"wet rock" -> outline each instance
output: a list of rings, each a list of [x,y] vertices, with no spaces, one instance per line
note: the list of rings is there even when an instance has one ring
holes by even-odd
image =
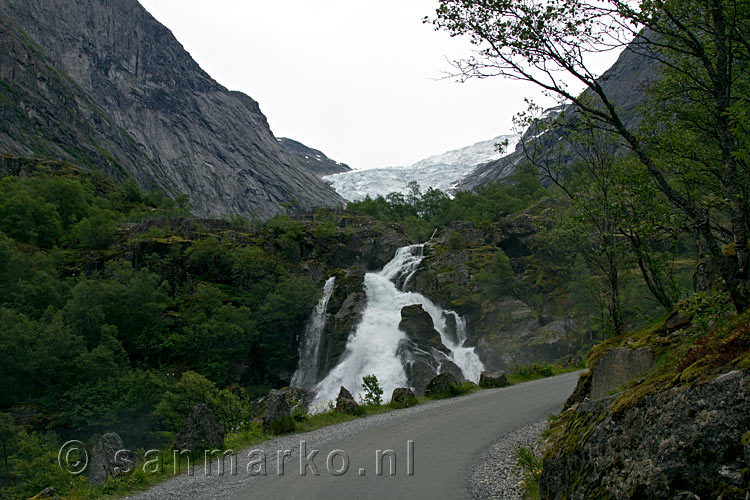
[[[264,408],[262,416],[262,428],[264,432],[270,433],[274,430],[274,425],[280,425],[277,423],[289,418],[291,411],[291,406],[285,394],[278,390],[272,390],[265,399],[264,404]]]
[[[183,428],[179,431],[173,447],[177,450],[184,450],[197,451],[219,449],[224,446],[224,431],[212,410],[208,408],[205,404],[200,404],[192,407],[190,414],[187,418]]]
[[[436,354],[445,357],[442,353],[432,350],[426,351],[418,347],[415,343],[408,340],[402,340],[397,350],[397,354],[401,360],[407,379],[408,384],[413,388],[416,394],[423,395],[425,389],[429,383],[437,374],[439,365],[436,359]]]
[[[440,366],[440,373],[447,373],[453,375],[460,384],[466,381],[463,372],[460,367],[456,365],[453,361],[449,360],[444,360]]]
[[[407,337],[425,351],[431,348],[441,351],[447,352],[447,348],[443,345],[439,332],[435,329],[433,321],[430,315],[423,308],[421,304],[408,305],[401,309],[401,320],[399,324],[399,329],[406,333]]]

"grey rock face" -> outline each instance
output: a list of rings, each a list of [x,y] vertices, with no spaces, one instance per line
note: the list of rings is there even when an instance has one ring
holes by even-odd
[[[425,396],[440,395],[450,395],[460,383],[458,381],[454,376],[449,373],[441,373],[432,379],[425,390]]]
[[[344,413],[356,413],[359,407],[359,405],[355,400],[351,393],[344,387],[342,386],[336,401],[336,411]]]
[[[462,371],[453,361],[449,360],[443,360],[440,366],[440,373],[444,373],[451,374],[460,384],[466,381]]]
[[[174,448],[178,450],[186,450],[195,451],[219,449],[223,447],[224,443],[224,431],[213,412],[204,404],[200,404],[193,407],[183,427],[179,432],[174,443]]]
[[[648,346],[633,350],[626,347],[619,347],[609,352],[596,363],[592,373],[590,397],[596,400],[604,397],[610,392],[616,390],[623,384],[647,372],[652,366],[654,359],[653,351]]]
[[[541,481],[542,499],[571,499],[610,498],[615,500],[637,498],[660,500],[703,498],[715,498],[717,490],[737,487],[737,469],[748,466],[739,443],[750,424],[750,373],[742,370],[709,382],[685,387],[676,387],[647,397],[638,405],[613,413],[608,410],[613,398],[583,403],[575,408],[575,424],[581,437],[573,448],[563,448],[545,457]],[[746,484],[740,495],[726,498],[744,498]]]
[[[506,373],[501,371],[496,372],[483,372],[480,377],[479,386],[483,388],[495,388],[504,387],[509,385]]]
[[[106,433],[97,442],[92,450],[91,459],[89,466],[89,471],[88,480],[91,485],[98,485],[106,483],[109,477],[121,474],[126,471],[128,464],[124,459],[132,459],[132,457],[127,457],[117,453],[125,449],[122,440],[118,434],[114,433]]]
[[[422,349],[427,350],[431,348],[444,351],[448,351],[442,343],[440,333],[435,329],[433,321],[430,315],[423,308],[420,304],[406,306],[401,309],[401,320],[399,324],[399,329],[406,333],[408,338]]]
[[[288,138],[279,138],[278,140],[283,151],[289,155],[295,158],[298,163],[303,166],[309,171],[320,177],[333,174],[351,171],[351,169],[348,165],[332,160],[320,151],[310,148],[299,142]]]
[[[168,30],[158,22],[135,0],[122,0],[117,2],[48,0],[8,0],[0,3],[0,63],[0,76],[14,90],[2,100],[2,120],[9,124],[0,134],[1,151],[18,156],[38,155],[55,159],[71,160],[105,171],[119,179],[130,173],[144,187],[159,187],[171,195],[186,194],[197,213],[208,216],[243,214],[267,218],[278,212],[281,203],[296,200],[302,209],[337,205],[344,202],[331,188],[280,147],[256,101],[243,94],[226,90],[203,71]]]

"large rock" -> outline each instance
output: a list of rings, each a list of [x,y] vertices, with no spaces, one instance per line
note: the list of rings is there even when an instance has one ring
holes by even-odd
[[[224,446],[224,431],[212,410],[208,408],[205,404],[200,404],[192,407],[191,411],[183,427],[179,432],[174,444],[174,448],[178,450],[183,450],[198,451],[219,449]]]
[[[460,383],[466,382],[466,379],[461,368],[452,361],[448,359],[441,362],[440,369],[440,373],[446,373],[450,374]]]
[[[422,349],[425,350],[432,348],[440,351],[447,352],[447,348],[442,343],[440,333],[436,330],[431,316],[424,309],[421,304],[408,305],[401,309],[401,320],[399,324],[399,329],[406,333],[408,338]]]
[[[409,388],[395,388],[392,394],[391,401],[392,405],[397,408],[404,408],[412,406],[417,403],[417,399],[413,391]]]
[[[115,433],[106,433],[96,443],[92,451],[90,460],[88,480],[91,485],[99,485],[107,482],[109,477],[119,475],[125,473],[129,465],[126,460],[132,460],[132,456],[127,457],[117,453],[125,449],[123,442],[119,435]]]
[[[449,373],[441,373],[431,380],[425,390],[425,396],[446,396],[454,394],[459,385],[458,381],[454,376]]]
[[[501,371],[494,372],[482,372],[480,379],[479,386],[483,388],[496,388],[505,387],[509,385],[506,373]]]
[[[562,414],[560,422],[567,422],[559,442],[545,455],[540,483],[542,498],[549,500],[605,498],[616,500],[647,498],[651,500],[671,500],[675,498],[696,498],[692,496],[677,496],[687,491],[703,499],[717,498],[720,490],[728,493],[722,498],[744,498],[748,487],[737,488],[737,472],[747,466],[740,443],[743,435],[750,426],[750,372],[736,371],[721,376],[709,382],[673,388],[647,396],[636,404],[619,408],[616,413],[609,409],[615,397],[584,402]]]
[[[359,411],[359,405],[356,401],[352,395],[345,387],[341,386],[339,394],[336,401],[336,411],[344,413],[354,414]]]
[[[271,433],[280,424],[278,423],[287,420],[291,413],[292,407],[286,395],[282,392],[278,390],[272,390],[264,400],[265,405],[262,415],[262,428],[264,432]]]
[[[437,374],[439,366],[438,355],[442,360],[446,356],[440,352],[436,352],[432,349],[425,351],[408,339],[404,339],[400,343],[397,350],[398,355],[404,368],[408,383],[418,395],[423,395],[425,389],[429,383]]]
[[[633,350],[623,346],[612,350],[596,362],[591,377],[591,390],[590,397],[595,400],[607,396],[610,392],[618,390],[621,386],[631,380],[644,374],[652,367],[654,360],[654,354],[652,348],[644,347]]]

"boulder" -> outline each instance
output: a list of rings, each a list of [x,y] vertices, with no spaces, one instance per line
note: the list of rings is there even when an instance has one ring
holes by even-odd
[[[408,383],[418,395],[422,395],[429,382],[437,375],[439,365],[432,350],[428,351],[421,349],[412,341],[405,339],[401,341],[397,350],[397,354],[400,358],[406,374]]]
[[[508,386],[509,384],[506,373],[501,371],[494,372],[482,372],[480,379],[479,386],[483,388],[498,388]]]
[[[621,346],[610,351],[595,363],[591,378],[591,389],[590,398],[595,399],[600,399],[606,396],[611,392],[619,389],[622,385],[635,378],[644,374],[652,367],[654,360],[654,354],[652,349],[648,347],[642,347],[634,350]]]
[[[427,351],[434,349],[445,353],[449,352],[443,344],[439,332],[435,329],[433,321],[430,315],[423,308],[420,304],[406,306],[401,309],[401,320],[399,324],[399,329],[406,333],[407,337],[421,349]]]
[[[452,395],[458,387],[459,383],[455,377],[449,373],[441,373],[431,380],[425,390],[425,396],[441,396]]]
[[[358,412],[359,408],[358,404],[352,395],[345,387],[341,386],[339,394],[336,401],[336,411],[344,413],[348,413],[353,414]]]
[[[400,408],[404,408],[412,406],[417,403],[417,399],[414,393],[411,389],[407,388],[395,388],[392,394],[391,400],[391,404],[395,407]]]
[[[198,451],[218,449],[224,447],[224,431],[214,413],[204,404],[200,404],[192,407],[190,414],[187,418],[183,428],[179,431],[173,447],[177,450],[183,450]]]
[[[89,466],[88,480],[90,485],[98,485],[106,483],[109,477],[118,475],[125,472],[130,464],[123,459],[133,460],[133,457],[125,457],[117,454],[118,452],[125,449],[122,440],[118,434],[114,433],[106,433],[96,443],[91,454],[91,460]]]
[[[272,390],[264,400],[264,407],[262,415],[262,428],[264,432],[273,433],[274,427],[280,425],[277,423],[289,418],[292,408],[286,394],[278,390]]]
[[[440,368],[440,373],[448,373],[454,376],[459,383],[462,383],[466,381],[466,379],[460,367],[450,360],[446,359],[441,363]]]

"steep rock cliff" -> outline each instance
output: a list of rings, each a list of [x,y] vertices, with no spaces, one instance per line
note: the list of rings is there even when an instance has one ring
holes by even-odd
[[[256,101],[242,93],[227,90],[203,71],[167,29],[156,21],[136,0],[67,2],[63,0],[8,0],[0,3],[1,87],[3,126],[0,130],[2,153],[78,161],[121,178],[131,173],[143,187],[159,187],[172,195],[187,194],[196,212],[202,215],[245,214],[266,218],[277,212],[281,203],[295,200],[302,209],[338,205],[342,198],[280,147]]]

